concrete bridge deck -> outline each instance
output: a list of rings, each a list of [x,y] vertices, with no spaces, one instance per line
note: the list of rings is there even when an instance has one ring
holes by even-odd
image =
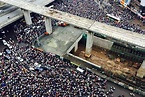
[[[39,48],[46,52],[50,52],[61,56],[65,55],[67,51],[78,39],[78,41],[82,38],[83,32],[83,30],[78,30],[80,29],[75,28],[72,26],[69,26],[65,27],[56,27],[55,32],[54,30],[53,34],[49,35],[44,35],[38,39],[40,39],[41,46],[37,46],[37,44],[35,41],[34,46],[37,48]]]
[[[95,33],[99,33],[115,39],[117,39],[140,47],[145,48],[145,35],[141,35],[133,32],[121,29],[116,27],[110,26],[106,24],[101,23],[93,20],[91,20],[77,16],[64,12],[57,10],[53,9],[49,9],[45,7],[34,4],[28,2],[17,0],[0,0],[1,1],[5,3],[7,3],[21,8],[26,10],[30,10],[31,11],[45,16],[48,17],[58,20],[63,21],[70,24],[74,25],[87,30],[92,31]]]
[[[2,28],[6,26],[19,19],[23,16],[23,13],[20,8],[17,8],[17,10],[12,10],[14,11],[10,10],[1,14],[0,15],[0,28]],[[47,5],[48,4],[54,1],[55,0],[34,0],[30,2],[34,4],[39,4],[41,6]],[[29,1],[31,0],[26,0]],[[9,16],[9,20],[8,18]]]

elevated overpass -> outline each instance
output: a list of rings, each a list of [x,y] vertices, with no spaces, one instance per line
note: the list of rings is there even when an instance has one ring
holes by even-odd
[[[11,9],[7,11],[2,13],[2,15],[0,12],[0,28],[2,28],[6,26],[19,19],[22,17],[23,17],[24,14],[23,13],[20,8],[15,9],[17,10],[11,10]],[[40,6],[44,6],[54,1],[55,0],[25,0],[25,1],[29,2],[28,1],[34,4],[39,4]],[[3,7],[5,6],[4,4]],[[9,16],[9,20],[8,18]]]
[[[86,48],[86,54],[88,54],[89,55],[91,51],[93,43],[93,33],[101,34],[111,38],[116,39],[120,41],[122,41],[126,43],[131,44],[138,47],[145,49],[145,35],[138,34],[134,32],[129,31],[119,28],[108,25],[103,23],[97,22],[97,21],[84,18],[74,15],[64,12],[54,9],[49,8],[42,6],[41,6],[20,0],[0,0],[1,1],[5,3],[7,3],[11,5],[17,6],[17,7],[21,8],[26,11],[29,11],[40,14],[46,17],[45,20],[46,31],[52,33],[52,30],[51,19],[54,19],[65,22],[72,25],[82,28],[88,31],[87,35],[88,35],[87,39]],[[29,17],[25,20],[30,19],[29,16],[27,16]]]

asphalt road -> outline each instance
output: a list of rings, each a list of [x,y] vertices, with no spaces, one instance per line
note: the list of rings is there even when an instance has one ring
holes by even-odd
[[[9,40],[11,37],[15,42],[16,40],[15,33],[13,31],[13,29],[12,31],[9,27],[8,30],[10,32],[6,32],[5,35],[7,37],[3,38],[5,40]],[[1,39],[0,40],[0,53],[6,46],[3,45],[2,39]],[[0,34],[0,38],[1,37],[4,35]]]
[[[129,90],[124,88],[123,87],[108,81],[107,86],[108,84],[108,87],[114,86],[116,88],[114,94],[113,92],[114,96],[114,97],[118,97],[118,95],[124,95],[126,97],[134,97],[129,95],[131,94],[128,94],[133,92]],[[133,93],[135,94],[135,97],[144,97],[137,94]]]

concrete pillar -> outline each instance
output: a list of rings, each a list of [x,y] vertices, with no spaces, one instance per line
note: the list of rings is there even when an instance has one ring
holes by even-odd
[[[76,43],[75,44],[74,52],[76,52],[78,49],[78,42]]]
[[[0,6],[4,5],[6,3],[0,2]]]
[[[46,32],[50,34],[52,33],[52,27],[51,18],[47,17],[45,17],[45,22]]]
[[[93,44],[93,35],[94,37],[93,32],[91,32],[87,31],[87,35],[86,48],[85,55],[86,57],[90,57],[91,55],[92,48]]]
[[[26,23],[26,24],[31,25],[32,23],[31,16],[30,15],[30,11],[22,9],[22,13],[23,12]]]
[[[137,72],[137,76],[141,78],[143,78],[145,75],[145,59],[142,64],[138,70]]]

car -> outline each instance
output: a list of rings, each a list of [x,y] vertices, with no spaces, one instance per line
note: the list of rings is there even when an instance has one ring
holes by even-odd
[[[8,48],[11,49],[13,47],[11,45],[7,43]]]
[[[44,70],[51,70],[52,68],[48,66],[40,66],[40,68],[42,68]]]
[[[115,87],[111,86],[110,89],[115,90]]]
[[[6,40],[2,40],[3,44],[9,48],[11,49],[12,47]]]
[[[7,54],[11,54],[11,51],[9,49],[5,49],[5,51]]]
[[[7,45],[7,44],[6,40],[2,40],[3,44],[6,45]]]
[[[4,53],[0,52],[0,56],[4,55],[2,54]]]
[[[43,68],[37,67],[35,67],[35,71],[43,71]]]
[[[68,26],[68,24],[64,22],[60,21],[56,23],[56,25],[64,27]]]
[[[29,70],[36,70],[32,67],[29,67]]]
[[[0,10],[0,13],[3,13],[4,11],[5,10]]]
[[[42,26],[38,26],[36,28],[38,29]]]
[[[21,62],[24,60],[20,57],[17,57],[15,58]]]
[[[7,55],[3,57],[7,60],[10,60],[10,56]]]
[[[130,93],[129,92],[130,96],[135,97],[135,94],[134,93]]]

